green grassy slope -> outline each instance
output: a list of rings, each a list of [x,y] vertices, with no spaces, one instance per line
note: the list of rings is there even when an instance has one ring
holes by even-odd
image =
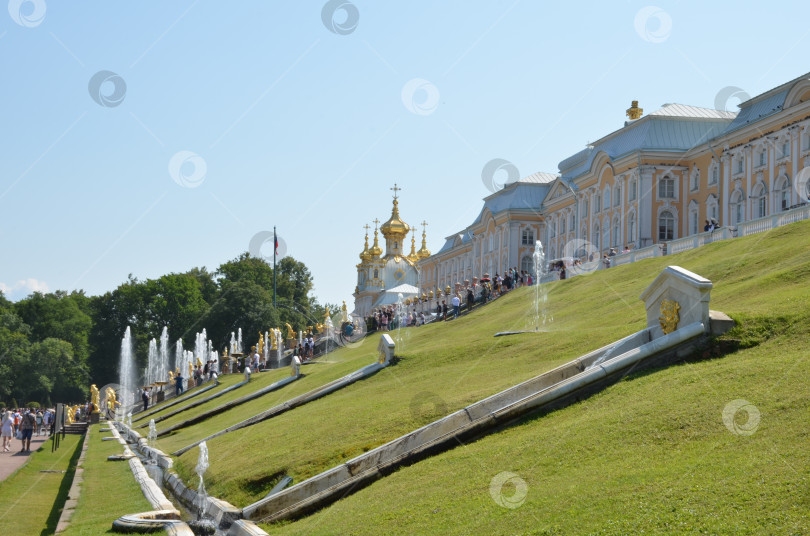
[[[536,360],[552,343],[562,348],[558,355],[581,354],[599,346],[602,332],[614,339],[642,327],[643,307],[637,296],[667,264],[678,264],[714,281],[711,308],[727,312],[741,324],[725,338],[739,341],[741,349],[728,355],[632,376],[585,401],[547,415],[525,418],[521,423],[406,468],[306,518],[263,528],[277,534],[645,534],[697,533],[718,534],[807,534],[810,530],[810,498],[807,417],[810,413],[809,335],[810,331],[810,221],[766,233],[719,243],[674,256],[652,259],[549,285],[549,308],[554,317],[552,334],[515,336],[534,343],[501,365]],[[458,375],[465,384],[482,371],[478,361],[470,358],[464,325],[476,323],[472,317],[437,331],[446,346],[467,357],[469,369]],[[723,412],[733,400],[747,400],[760,415],[751,435],[734,434],[723,422]],[[494,319],[506,314],[505,309],[517,310],[519,292],[481,312]],[[735,413],[736,431],[753,424],[745,410]],[[403,382],[401,400],[414,395],[409,383]],[[362,418],[356,427],[375,427]],[[445,391],[436,388],[437,396],[446,398]],[[311,415],[301,420],[309,429]]]
[[[678,255],[648,260],[548,285],[547,317],[551,320],[541,333],[493,339],[496,331],[526,328],[533,324],[534,288],[518,290],[458,321],[403,330],[396,354],[402,358],[398,364],[327,397],[260,424],[210,441],[208,446],[212,463],[206,478],[208,491],[241,507],[263,496],[284,473],[298,482],[469,404],[644,327],[645,313],[638,296],[666,265],[678,264],[714,281],[711,306],[768,330],[768,318],[786,319],[805,314],[810,291],[803,276],[810,272],[808,222],[762,234],[718,243]],[[169,452],[206,435],[373,361],[377,338],[373,337],[360,347],[334,352],[330,370],[341,373],[326,374],[315,365],[304,367],[308,377],[259,400],[163,439],[158,447]],[[190,480],[198,452],[194,448],[179,458],[176,468],[181,475]]]

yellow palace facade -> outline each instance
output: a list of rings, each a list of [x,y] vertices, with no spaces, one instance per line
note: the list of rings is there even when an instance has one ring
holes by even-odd
[[[531,266],[532,241],[521,243],[522,232],[530,234],[543,245],[547,259],[595,260],[610,252],[662,249],[665,243],[703,233],[707,220],[732,229],[746,222],[779,214],[808,202],[810,167],[810,72],[742,103],[736,112],[669,103],[645,116],[635,101],[628,111],[625,125],[560,162],[558,175],[541,174],[542,188],[516,185],[493,198],[510,198],[500,213],[487,210],[493,196],[487,197],[481,216],[470,227],[448,237],[444,247],[436,254],[419,261],[421,289],[438,288],[516,266],[521,270]]]
[[[617,253],[664,243],[703,232],[707,219],[727,228],[789,209],[808,201],[807,180],[802,171],[810,162],[810,75],[805,75],[741,103],[738,112],[729,112],[671,103],[644,117],[636,102],[627,112],[629,119],[623,128],[606,136],[560,163],[560,176],[543,202],[540,211],[545,219],[544,246],[549,258],[602,256],[614,248]]]

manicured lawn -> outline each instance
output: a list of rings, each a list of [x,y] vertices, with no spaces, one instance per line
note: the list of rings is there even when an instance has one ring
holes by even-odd
[[[808,534],[808,434],[806,425],[810,398],[807,365],[810,329],[810,221],[758,235],[721,242],[674,256],[657,258],[544,285],[546,322],[540,332],[493,339],[494,332],[533,328],[535,288],[517,290],[459,320],[394,332],[399,362],[376,375],[268,421],[208,441],[211,465],[205,477],[208,492],[241,507],[261,498],[285,474],[299,482],[436,419],[644,327],[646,314],[638,296],[667,264],[680,265],[714,281],[711,308],[728,313],[741,324],[725,337],[733,353],[629,377],[580,403],[546,415],[534,415],[513,426],[405,468],[302,520],[265,527],[269,532],[284,534],[654,534],[695,532],[711,534]],[[305,377],[279,390],[157,440],[160,449],[168,453],[375,361],[378,334],[358,346],[332,352],[327,363],[304,366]],[[722,409],[738,398],[750,401],[760,412],[760,421],[753,435],[735,435],[723,424]],[[289,373],[287,369],[255,376],[250,385],[158,424],[159,429],[271,383]],[[191,484],[199,449],[192,449],[176,460],[175,469]],[[87,525],[100,528],[120,515],[147,508],[123,505]],[[126,465],[100,461],[92,480],[110,481],[109,473]],[[505,508],[492,499],[491,489],[503,505],[514,499],[516,508]],[[118,449],[117,443],[98,443],[98,449]],[[746,425],[744,410],[737,413],[737,425]],[[142,498],[139,490],[129,490],[124,496]]]
[[[16,472],[0,483],[0,533],[17,536],[35,535],[53,533],[57,524],[72,481],[75,464],[80,452],[82,436],[68,435],[61,441],[59,449],[52,453],[50,441],[45,442],[40,449],[32,453],[28,462]]]
[[[810,459],[807,417],[810,413],[810,372],[806,366],[810,347],[808,316],[758,346],[716,359],[686,364],[630,377],[582,402],[544,416],[534,416],[502,431],[407,467],[310,516],[291,523],[262,526],[271,534],[582,534],[607,535],[646,534],[801,535],[810,532]],[[751,435],[734,435],[723,422],[723,410],[731,401],[745,399],[759,411],[759,422]],[[746,411],[740,411],[733,422],[742,427],[750,425]]]
[[[282,475],[290,475],[298,482],[467,405],[644,327],[645,311],[638,296],[667,264],[678,264],[714,281],[711,307],[750,320],[796,315],[810,303],[810,287],[801,275],[810,273],[810,261],[805,253],[810,249],[810,224],[805,222],[764,234],[717,243],[678,255],[648,260],[546,285],[548,295],[546,309],[547,322],[541,333],[492,338],[496,331],[523,329],[534,325],[534,288],[522,288],[457,321],[401,330],[396,352],[402,361],[372,377],[272,420],[208,441],[212,461],[206,481],[209,491],[241,507],[262,497]],[[307,386],[304,379],[279,392],[266,403],[243,406],[234,417],[230,412],[218,417],[219,421],[191,427],[165,439],[171,447],[180,447],[285,399]],[[334,360],[364,365],[374,360],[377,336],[358,348],[340,350],[334,354]],[[191,480],[198,453],[194,448],[179,458],[176,468],[183,477]]]
[[[99,432],[101,425],[92,425],[89,430],[90,442],[84,462],[84,479],[79,500],[67,530],[61,534],[66,536],[93,535],[112,533],[112,521],[123,515],[152,510],[151,506],[144,496],[139,486],[134,479],[127,461],[108,461],[107,456],[123,454],[123,446],[116,441],[102,441],[100,437],[111,436],[109,432]]]

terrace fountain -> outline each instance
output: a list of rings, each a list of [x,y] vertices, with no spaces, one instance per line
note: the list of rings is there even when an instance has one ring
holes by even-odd
[[[120,417],[122,418],[130,408],[134,401],[133,393],[136,385],[134,355],[130,326],[127,326],[121,345],[119,368],[119,379],[120,389],[119,396],[121,404],[121,410]]]

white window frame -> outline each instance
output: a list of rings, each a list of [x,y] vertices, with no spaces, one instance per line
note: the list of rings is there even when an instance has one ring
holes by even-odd
[[[657,223],[657,234],[659,243],[677,239],[676,225],[677,227],[677,219],[674,211],[670,208],[666,208],[658,214]],[[669,231],[670,237],[666,236],[662,237],[662,223],[665,214],[668,214],[671,221],[671,226],[665,231]]]

